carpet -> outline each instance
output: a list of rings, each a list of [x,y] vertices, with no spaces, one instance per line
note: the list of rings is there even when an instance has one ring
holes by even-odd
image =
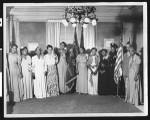
[[[35,98],[19,102],[20,103],[15,103],[12,107],[14,108],[11,108],[11,106],[9,103],[7,107],[9,109],[7,110],[8,114],[52,114],[72,113],[138,113],[136,112],[142,113],[142,111],[137,108],[133,105],[131,105],[128,103],[124,103],[122,98],[114,98],[114,96],[104,96],[94,95],[96,96],[88,95],[80,95],[75,93],[73,94],[64,94],[56,97],[52,97],[43,99],[37,99]]]

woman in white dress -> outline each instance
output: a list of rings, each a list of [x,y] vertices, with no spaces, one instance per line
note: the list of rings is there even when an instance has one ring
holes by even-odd
[[[23,100],[30,99],[28,98],[33,98],[33,92],[32,83],[33,85],[32,81],[31,76],[32,78],[31,73],[31,58],[28,54],[27,56],[28,51],[27,47],[24,47],[22,50],[21,66],[22,70],[23,80],[23,89],[24,93]]]
[[[98,95],[98,72],[97,71],[100,60],[100,58],[97,54],[96,56],[97,49],[96,48],[92,48],[91,51],[91,55],[90,55],[87,63],[88,65],[88,93],[92,95]]]
[[[44,58],[41,54],[41,48],[37,47],[35,51],[36,53],[36,55],[32,57],[32,61],[33,73],[35,74],[34,87],[34,94],[36,98],[45,98],[46,96],[46,88],[45,84],[46,80],[45,73],[45,65]]]
[[[142,96],[141,85],[141,81],[139,75],[139,66],[141,62],[141,60],[139,56],[138,56],[133,48],[130,49],[130,54],[131,56],[129,62],[129,78],[130,94],[129,103],[131,104],[135,104],[137,106],[142,103]]]
[[[53,48],[51,45],[47,45],[47,47],[48,55],[47,53],[44,57],[45,63],[45,71],[47,72],[47,76],[46,89],[46,96],[49,97],[54,96],[58,96],[59,94],[58,79],[58,74],[57,70],[56,65],[58,62],[58,58],[56,54],[54,53]]]

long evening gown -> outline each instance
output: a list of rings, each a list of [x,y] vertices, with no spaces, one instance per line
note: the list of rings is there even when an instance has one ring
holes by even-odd
[[[98,94],[101,95],[107,95],[108,93],[108,59],[102,58],[101,58],[98,69],[99,73],[98,71]]]
[[[130,57],[131,57],[129,52],[128,52],[124,54],[123,59],[123,73],[125,84],[125,101],[128,102],[129,102],[130,90],[129,77],[129,63]]]
[[[41,56],[39,59],[37,55],[36,55],[32,57],[32,61],[33,71],[35,73],[34,88],[34,94],[36,98],[45,98],[46,96],[46,83],[45,70],[45,66],[44,57]]]
[[[51,55],[47,54],[47,56],[46,54],[44,58],[45,60],[45,71],[49,72],[48,73],[47,75],[46,90],[46,96],[49,97],[54,96],[58,96],[59,94],[58,79],[58,74],[56,66],[56,62],[58,59],[57,54],[56,56],[53,52]]]
[[[114,71],[116,59],[117,55],[116,57],[117,53],[118,52],[114,52],[114,53],[110,51],[108,61],[109,59],[108,72],[108,82],[109,90],[108,95],[116,95],[117,93],[117,85],[114,80]]]
[[[94,75],[91,74],[91,70],[89,68],[88,71],[88,93],[91,95],[98,95],[98,72]],[[92,60],[93,58],[91,65],[92,66],[94,66],[90,68],[94,71],[97,69],[96,66],[96,56],[92,56]],[[94,82],[91,82],[91,78],[92,80]]]
[[[130,97],[129,102],[132,104],[139,105],[141,103],[142,99],[141,83],[141,82],[139,78],[138,79],[138,74],[136,74],[138,70],[137,66],[141,63],[141,61],[140,57],[135,54],[134,56],[130,58],[129,63],[129,75],[130,89]]]
[[[58,68],[59,83],[59,89],[61,93],[65,93],[69,91],[67,89],[66,86],[66,78],[67,80],[66,76],[67,70],[67,65],[66,56],[65,52],[64,52],[60,54],[59,62],[57,66]]]
[[[31,65],[31,57],[27,55],[25,60],[25,58],[22,58],[21,64],[23,77],[23,85],[24,95],[23,99],[25,100],[26,99],[33,98],[33,90],[32,85],[33,87],[32,83],[33,85],[31,77],[31,72],[28,70],[31,68],[29,68]]]
[[[20,73],[19,66],[20,62],[20,58],[19,55],[10,53],[9,52],[8,57],[9,68],[10,78],[10,82],[9,87],[11,92],[12,90],[13,96],[11,100],[15,102],[18,102],[22,100],[23,92],[21,84],[21,79],[19,75]]]
[[[76,92],[83,93],[88,93],[88,82],[87,78],[88,80],[87,66],[87,58],[85,54],[83,55],[81,55],[79,54],[76,59],[76,61],[78,65],[78,71],[79,73],[77,77],[76,90]]]

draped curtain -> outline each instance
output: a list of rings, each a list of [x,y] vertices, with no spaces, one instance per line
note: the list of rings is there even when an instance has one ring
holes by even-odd
[[[19,32],[19,21],[17,20],[13,20],[14,28],[14,34],[16,43],[18,46],[18,54],[20,54],[20,45]]]
[[[87,29],[86,27],[83,31],[85,32],[83,32],[84,36],[84,45],[85,49],[92,49],[90,48],[95,47],[96,35],[96,31],[94,30],[96,30],[94,26],[91,25],[93,24],[88,24]]]
[[[7,27],[6,34],[6,41],[7,39],[6,44],[6,48],[7,48],[6,52],[8,53],[10,48],[10,45],[13,43],[17,45],[18,47],[18,53],[20,53],[20,46],[19,31],[19,21],[13,17],[11,15],[10,19],[7,20],[6,27]]]
[[[46,44],[48,45],[49,44],[55,47],[59,47],[60,39],[60,22],[48,22],[47,27],[47,36],[48,34]]]

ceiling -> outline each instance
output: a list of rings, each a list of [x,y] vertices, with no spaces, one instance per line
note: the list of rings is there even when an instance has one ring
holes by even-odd
[[[68,6],[16,6],[14,7],[7,7],[7,11],[6,11],[8,15],[14,15],[16,19],[18,19],[20,21],[35,21],[40,22],[48,20],[60,20],[62,19],[64,14],[64,9]],[[98,18],[99,21],[102,22],[115,22],[121,20],[117,18],[120,16],[131,16],[136,15],[143,14],[143,7],[141,6],[110,6],[106,5],[100,6],[100,5],[98,6],[94,6],[96,7],[96,11],[95,13]]]

